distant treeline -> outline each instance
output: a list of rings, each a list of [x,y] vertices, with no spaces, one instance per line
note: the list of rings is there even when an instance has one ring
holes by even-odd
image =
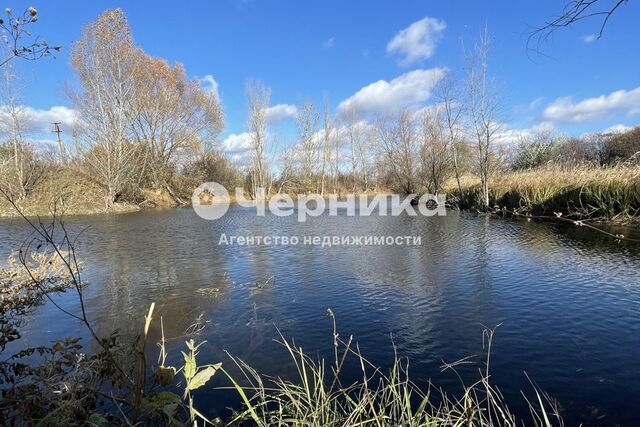
[[[296,131],[292,141],[283,142],[269,120],[271,88],[258,80],[247,83],[248,118],[241,145],[246,150],[242,164],[227,159],[218,138],[224,126],[224,113],[216,92],[202,86],[198,79],[188,78],[183,67],[148,55],[134,43],[124,12],[118,9],[108,11],[84,28],[82,38],[71,47],[71,62],[78,83],[64,89],[77,115],[76,125],[57,148],[38,149],[24,136],[29,117],[19,98],[14,70],[4,66],[6,88],[0,121],[6,140],[0,147],[0,185],[15,199],[56,197],[64,180],[87,183],[82,192],[102,201],[106,210],[121,201],[135,204],[188,203],[193,189],[203,182],[216,181],[230,188],[241,186],[252,196],[260,186],[270,193],[356,193],[390,191],[403,193],[440,192],[453,189],[462,197],[469,177],[477,179],[475,207],[489,209],[495,200],[492,182],[499,173],[551,166],[599,168],[636,162],[640,148],[640,127],[620,133],[567,137],[548,131],[523,133],[518,142],[507,137],[498,86],[489,71],[491,40],[486,30],[465,53],[466,65],[457,78],[455,69],[438,78],[432,91],[433,105],[418,109],[399,109],[386,114],[366,114],[350,105],[341,105],[335,113],[330,110],[328,99],[320,110],[310,100],[295,108]]]

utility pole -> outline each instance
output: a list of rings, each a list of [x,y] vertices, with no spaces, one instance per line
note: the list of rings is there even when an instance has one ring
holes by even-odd
[[[65,152],[63,143],[60,135],[62,131],[61,132],[60,126],[61,122],[55,122],[51,124],[53,124],[55,128],[52,132],[57,134],[57,140],[59,149],[60,163],[60,164],[64,165],[66,163],[65,158]]]

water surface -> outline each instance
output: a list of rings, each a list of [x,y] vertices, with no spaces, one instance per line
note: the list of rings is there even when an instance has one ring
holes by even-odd
[[[492,362],[493,378],[519,414],[526,409],[520,390],[530,391],[525,372],[560,403],[567,425],[638,425],[640,416],[640,248],[630,243],[615,243],[583,228],[485,218],[451,212],[447,217],[316,217],[301,225],[292,217],[255,217],[253,210],[234,206],[222,219],[212,222],[201,220],[189,208],[110,216],[69,218],[67,222],[73,234],[83,230],[76,249],[84,264],[84,279],[90,284],[86,298],[90,316],[103,334],[117,329],[129,337],[140,330],[149,303],[156,302],[174,358],[180,355],[189,327],[195,323],[205,327],[194,339],[207,341],[201,349],[201,361],[228,363],[224,349],[268,373],[289,375],[293,372],[283,349],[273,342],[277,328],[311,354],[328,355],[331,348],[331,322],[326,313],[328,307],[334,311],[343,338],[351,334],[371,361],[388,367],[394,343],[400,356],[408,357],[414,379],[422,384],[429,378],[455,392],[458,380],[452,374],[440,372],[440,365],[471,355],[482,355],[482,329],[499,325],[495,337]],[[398,235],[421,235],[422,246],[319,247],[315,246],[218,246],[221,233],[232,235]],[[47,343],[60,337],[85,335],[80,324],[47,304],[31,318],[19,345]],[[29,235],[29,229],[19,220],[0,221],[0,259],[4,259]],[[233,395],[204,387],[195,397],[208,415],[221,415],[233,401]],[[68,293],[59,300],[69,310],[78,310],[76,299]],[[151,335],[159,337],[157,322]]]

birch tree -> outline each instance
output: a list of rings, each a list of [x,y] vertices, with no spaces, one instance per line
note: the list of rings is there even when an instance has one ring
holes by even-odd
[[[140,145],[133,144],[130,125],[134,110],[131,101],[137,97],[135,81],[138,50],[134,46],[129,27],[121,8],[105,12],[95,21],[84,28],[82,37],[73,47],[71,53],[71,62],[80,83],[80,89],[76,91],[70,90],[70,97],[79,116],[81,127],[78,137],[79,144],[77,149],[81,159],[81,165],[92,178],[105,188],[105,202],[109,208],[121,195],[135,174],[136,163]]]
[[[17,192],[21,198],[27,196],[28,184],[27,147],[23,137],[24,127],[29,118],[26,110],[20,102],[19,95],[19,90],[15,85],[16,76],[11,64],[6,64],[2,70],[2,83],[3,89],[0,98],[2,105],[0,108],[0,126],[4,134],[8,137],[12,150],[12,163],[13,169],[12,173],[7,175],[11,177],[11,186],[17,188]]]
[[[298,110],[296,117],[298,132],[298,140],[302,161],[302,189],[306,194],[314,190],[314,179],[316,170],[318,163],[318,146],[320,141],[316,133],[319,119],[319,115],[313,104],[307,101]]]
[[[248,130],[251,140],[252,158],[251,177],[251,186],[254,197],[257,196],[258,188],[263,188],[268,193],[271,186],[271,173],[267,163],[267,110],[269,106],[271,91],[269,87],[259,81],[247,82],[246,90],[249,107],[249,113],[247,125]]]
[[[493,151],[497,142],[499,141],[503,125],[499,119],[500,111],[500,99],[496,82],[489,73],[488,62],[492,41],[486,26],[478,40],[467,54],[467,84],[468,110],[471,133],[476,145],[476,166],[481,182],[481,190],[482,202],[485,208],[489,208],[490,189],[489,182],[493,167]]]

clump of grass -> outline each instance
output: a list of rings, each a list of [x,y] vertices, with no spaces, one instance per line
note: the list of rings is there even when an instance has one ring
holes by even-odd
[[[562,167],[555,164],[533,169],[496,174],[490,182],[491,204],[522,213],[526,212],[538,215],[547,215],[559,212],[579,218],[592,218],[628,220],[636,216],[640,209],[640,167],[636,165],[621,165],[606,167],[581,166],[571,167]],[[465,183],[461,199],[463,207],[479,207],[478,196],[480,191],[479,184],[470,178]],[[452,187],[450,193],[460,197]]]
[[[241,360],[232,357],[248,385],[243,388],[229,376],[244,401],[245,409],[237,413],[230,423],[244,425],[247,421],[262,426],[470,426],[516,426],[520,423],[509,410],[500,391],[491,384],[489,370],[493,329],[485,332],[487,355],[477,381],[465,387],[461,396],[453,397],[432,386],[425,391],[410,380],[408,361],[404,361],[395,354],[392,366],[388,372],[384,372],[366,359],[351,336],[344,342],[336,332],[334,318],[334,359],[329,367],[324,360],[314,360],[299,347],[281,337],[281,342],[297,372],[297,377],[293,380],[262,375]],[[535,386],[535,399],[530,402],[531,418],[527,424],[539,426],[563,425],[556,404]],[[346,363],[355,361],[360,368],[361,380],[353,382],[343,382],[342,370]],[[454,371],[459,363],[469,363],[465,360],[442,367]]]

